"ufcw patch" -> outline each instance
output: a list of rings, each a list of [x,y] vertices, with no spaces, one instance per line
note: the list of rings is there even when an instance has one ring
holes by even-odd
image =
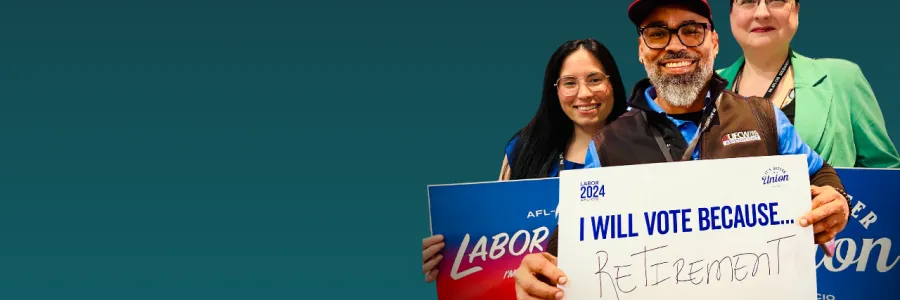
[[[725,147],[726,146],[733,144],[754,141],[760,141],[761,139],[757,131],[753,130],[748,131],[743,131],[739,132],[729,133],[722,137],[722,142]]]

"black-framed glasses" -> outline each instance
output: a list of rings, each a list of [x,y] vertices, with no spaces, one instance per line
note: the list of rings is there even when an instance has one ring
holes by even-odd
[[[583,80],[586,86],[593,92],[602,91],[605,87],[604,82],[608,79],[607,75],[601,72],[594,72],[589,74],[582,79],[574,76],[563,76],[558,79],[555,85],[559,91],[563,93],[564,96],[575,96],[580,88],[579,80]]]
[[[665,49],[669,44],[673,34],[677,35],[682,44],[688,47],[696,47],[700,45],[704,42],[709,24],[705,23],[687,23],[681,25],[676,28],[669,28],[664,25],[645,26],[640,28],[639,32],[646,45],[650,48],[656,50]]]
[[[744,11],[751,11],[757,9],[761,0],[735,0],[737,7]],[[784,7],[794,1],[792,0],[764,0],[767,8],[772,9],[779,9]]]

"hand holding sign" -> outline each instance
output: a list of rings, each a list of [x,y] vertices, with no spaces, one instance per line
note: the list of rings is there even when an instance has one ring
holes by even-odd
[[[443,235],[439,235],[439,234],[423,239],[423,272],[426,276],[426,282],[432,282],[436,280],[439,270],[437,267],[438,263],[444,258],[439,252],[443,249],[445,245],[443,242]]]
[[[833,187],[827,186],[822,187],[814,186],[810,186],[811,193],[813,197],[812,204],[812,210],[805,215],[800,219],[799,224],[804,227],[813,224],[816,244],[823,244],[834,239],[837,233],[841,231],[846,225],[849,218],[849,206],[845,197],[838,192]],[[827,256],[834,255],[827,248],[823,248]]]
[[[567,279],[562,271],[556,267],[557,263],[557,258],[548,253],[534,253],[526,256],[515,273],[516,285],[516,296],[518,300],[529,299],[562,299],[563,295],[563,291],[540,280],[537,276],[542,276],[546,278],[554,285],[566,283]]]

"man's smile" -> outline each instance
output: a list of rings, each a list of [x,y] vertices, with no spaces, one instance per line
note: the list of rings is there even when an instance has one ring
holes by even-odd
[[[697,63],[697,60],[691,59],[677,59],[675,60],[665,60],[661,61],[658,65],[662,67],[665,72],[671,74],[683,74],[689,72],[694,69]]]

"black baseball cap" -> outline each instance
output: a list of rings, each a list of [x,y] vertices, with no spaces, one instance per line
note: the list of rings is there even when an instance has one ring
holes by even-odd
[[[636,0],[628,7],[628,15],[631,21],[638,27],[654,9],[660,6],[676,4],[685,6],[689,10],[709,19],[710,27],[714,29],[714,27],[711,15],[711,9],[707,1],[708,0]]]

